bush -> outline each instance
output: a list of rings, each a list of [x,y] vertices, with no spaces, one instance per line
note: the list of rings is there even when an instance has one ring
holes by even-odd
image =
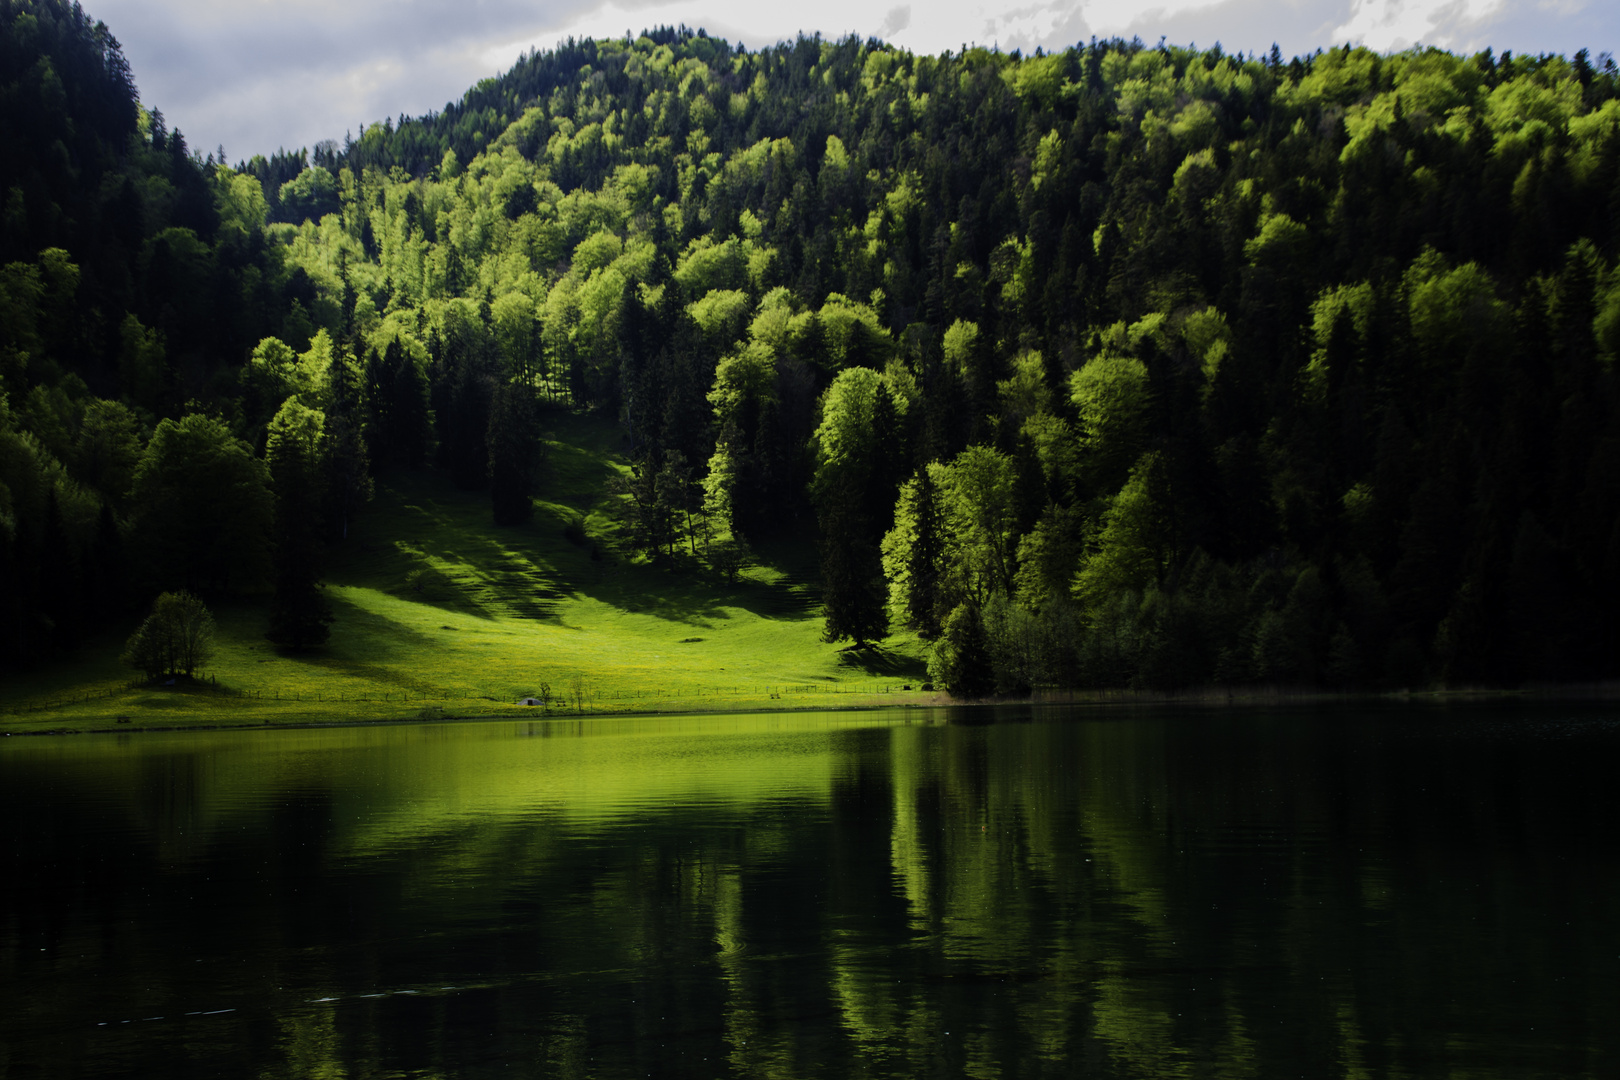
[[[151,679],[180,675],[191,677],[212,658],[215,633],[214,618],[199,598],[183,590],[176,593],[163,593],[154,602],[152,611],[128,642],[122,659]]]
[[[715,571],[721,574],[728,583],[735,583],[742,572],[752,561],[751,553],[745,543],[733,536],[709,543],[707,554],[710,565]]]

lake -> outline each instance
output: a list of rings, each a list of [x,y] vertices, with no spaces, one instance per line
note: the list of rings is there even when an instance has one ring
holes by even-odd
[[[1559,704],[1273,708],[1009,708],[0,738],[0,1077],[1047,1077],[1615,1077],[1620,1069],[1620,708]]]

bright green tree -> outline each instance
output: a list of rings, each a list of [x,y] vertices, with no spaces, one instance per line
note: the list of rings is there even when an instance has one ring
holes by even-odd
[[[890,606],[907,625],[929,640],[938,636],[946,609],[946,519],[933,473],[942,467],[932,464],[919,468],[916,475],[902,485],[895,509],[893,528],[884,536],[881,547],[885,577],[889,583]]]
[[[1083,471],[1096,493],[1111,494],[1123,484],[1131,467],[1144,448],[1151,390],[1146,366],[1136,358],[1106,352],[1090,360],[1070,378],[1071,399],[1079,413]]]
[[[894,435],[897,425],[893,401],[881,375],[868,368],[848,368],[839,374],[822,398],[822,422],[815,434],[817,460],[813,490],[821,531],[826,641],[849,639],[863,646],[888,634],[888,619],[880,543],[894,505]]]
[[[958,599],[970,599],[979,606],[987,604],[991,594],[1014,595],[1019,509],[1015,460],[991,446],[974,445],[961,452],[941,474],[939,483],[947,524],[946,556],[950,566],[951,590]]]
[[[1158,583],[1169,568],[1173,549],[1168,507],[1162,493],[1163,460],[1156,454],[1147,454],[1132,471],[1129,480],[1112,501],[1106,513],[1094,550],[1084,559],[1074,579],[1073,590],[1087,612],[1101,610],[1113,598],[1128,591],[1139,594],[1150,585]]]

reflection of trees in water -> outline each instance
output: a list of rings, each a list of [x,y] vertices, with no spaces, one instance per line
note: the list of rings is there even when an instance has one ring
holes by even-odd
[[[60,925],[94,925],[86,955],[113,996],[172,1001],[229,961],[231,994],[258,996],[217,1031],[244,1074],[348,1077],[390,1070],[472,1075],[508,1060],[543,1075],[665,1074],[1107,1076],[1432,1075],[1449,1070],[1496,1076],[1506,1051],[1573,1075],[1620,1056],[1600,958],[1619,944],[1595,897],[1614,895],[1620,870],[1596,856],[1615,824],[1615,808],[1597,798],[1604,758],[1572,751],[1527,768],[1512,749],[1477,743],[1347,741],[1324,734],[1323,722],[1159,715],[1085,722],[763,731],[736,736],[605,725],[521,740],[506,726],[276,736],[249,753],[241,740],[86,762],[74,783],[92,779],[124,829],[76,858],[101,866],[96,910],[65,887],[50,894]],[[69,1008],[68,985],[45,981],[20,1017]],[[38,853],[72,851],[62,830],[39,837]],[[169,906],[190,925],[148,928]],[[17,924],[47,922],[40,906]]]
[[[1458,1061],[1499,1076],[1508,1030],[1580,1064],[1614,996],[1599,985],[1587,950],[1526,924],[1549,900],[1513,877],[1521,852],[1506,858],[1488,835],[1513,819],[1491,768],[1455,770],[1418,782],[1435,751],[1339,755],[1333,740],[1220,722],[1204,732],[1139,722],[893,731],[892,887],[905,901],[913,947],[889,966],[838,948],[836,992],[847,1026],[862,1046],[898,1048],[913,1075],[937,1066],[953,1045],[967,1073],[1041,1075],[1060,1062],[1096,1062],[1100,1073],[1128,1075],[1266,1075],[1283,1068],[1318,1074],[1430,1073]],[[1580,961],[1556,1008],[1521,990],[1503,995],[1507,970],[1532,981],[1556,967],[1555,955]],[[1558,769],[1512,779],[1560,804]],[[1449,829],[1435,824],[1433,810],[1456,817]],[[1581,877],[1567,866],[1540,881]],[[938,983],[935,992],[916,993],[918,980]],[[1553,872],[1561,856],[1534,860]]]

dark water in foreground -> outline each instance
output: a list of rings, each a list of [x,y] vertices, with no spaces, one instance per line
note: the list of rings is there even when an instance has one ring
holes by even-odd
[[[1278,711],[1010,711],[998,714],[887,713],[0,739],[0,1076],[392,1077],[557,1076],[1613,1077],[1620,1074],[1620,710],[1555,706]]]

